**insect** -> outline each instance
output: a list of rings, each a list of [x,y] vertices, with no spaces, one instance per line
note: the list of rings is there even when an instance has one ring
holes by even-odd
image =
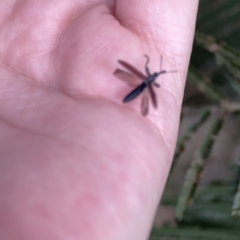
[[[125,70],[117,69],[115,70],[114,75],[120,79],[126,82],[130,85],[137,86],[134,90],[129,93],[123,100],[124,103],[128,102],[132,100],[137,97],[140,93],[143,93],[141,105],[141,112],[144,117],[148,114],[148,97],[150,94],[150,98],[154,108],[157,108],[157,97],[154,88],[155,87],[159,88],[160,86],[156,81],[157,77],[161,75],[161,74],[177,72],[178,71],[170,71],[162,70],[162,57],[161,55],[160,66],[160,71],[155,73],[151,74],[149,68],[148,69],[148,64],[150,60],[148,55],[143,55],[147,58],[145,65],[145,71],[147,75],[144,74],[139,71],[134,67],[125,61],[119,60],[118,61],[123,67],[129,71],[129,72],[123,71]]]

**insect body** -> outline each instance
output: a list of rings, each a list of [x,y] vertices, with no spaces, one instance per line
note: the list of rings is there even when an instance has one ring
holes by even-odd
[[[138,86],[126,96],[123,100],[124,103],[128,102],[132,100],[138,96],[139,94],[143,92],[143,94],[141,108],[142,115],[145,116],[148,114],[148,95],[150,95],[150,98],[155,109],[156,107],[157,109],[157,98],[153,86],[159,88],[160,86],[156,81],[157,77],[162,74],[172,72],[177,72],[175,71],[171,71],[161,70],[162,61],[162,57],[161,55],[160,71],[155,73],[151,74],[149,68],[148,69],[149,57],[146,55],[144,55],[147,59],[145,66],[146,75],[142,73],[128,63],[124,61],[120,60],[118,60],[119,63],[131,73],[129,73],[125,71],[120,69],[116,69],[114,73],[118,78],[122,80],[127,82],[130,85]]]

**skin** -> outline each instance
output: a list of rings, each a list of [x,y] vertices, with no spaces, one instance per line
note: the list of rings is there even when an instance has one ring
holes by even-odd
[[[163,1],[159,0],[83,1],[28,0],[22,1],[2,0],[0,11],[0,183],[0,239],[9,240],[83,240],[143,240],[148,238],[154,217],[166,180],[171,163],[177,135],[182,98],[192,45],[198,1],[178,0]],[[121,100],[134,88],[113,76],[114,70],[120,67],[116,60],[122,59],[144,72],[145,54],[149,54],[150,58],[149,66],[151,73],[159,70],[160,55],[163,55],[163,70],[178,70],[178,73],[166,74],[158,78],[161,88],[155,89],[158,96],[158,110],[151,108],[149,114],[145,119],[140,113],[140,97],[124,105]]]

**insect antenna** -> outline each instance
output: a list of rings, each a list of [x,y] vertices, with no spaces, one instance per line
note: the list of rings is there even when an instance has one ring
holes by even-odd
[[[160,73],[165,73],[163,74],[168,73],[177,73],[178,71],[177,70],[165,71],[167,70],[162,70],[163,58],[161,54],[160,59]]]
[[[179,71],[175,70],[170,70],[172,71],[167,71],[164,73],[177,73]]]
[[[148,67],[148,64],[150,60],[149,56],[145,54],[144,56],[148,59],[147,60],[145,64],[145,70],[149,77],[151,75],[150,71]]]
[[[148,59],[147,60],[145,64],[145,68],[146,68],[150,60],[149,56],[145,54],[144,56]]]

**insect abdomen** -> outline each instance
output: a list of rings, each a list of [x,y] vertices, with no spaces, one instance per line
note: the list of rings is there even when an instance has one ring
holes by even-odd
[[[135,98],[136,97],[144,90],[147,85],[144,81],[141,85],[128,94],[123,100],[123,102],[128,102]]]

